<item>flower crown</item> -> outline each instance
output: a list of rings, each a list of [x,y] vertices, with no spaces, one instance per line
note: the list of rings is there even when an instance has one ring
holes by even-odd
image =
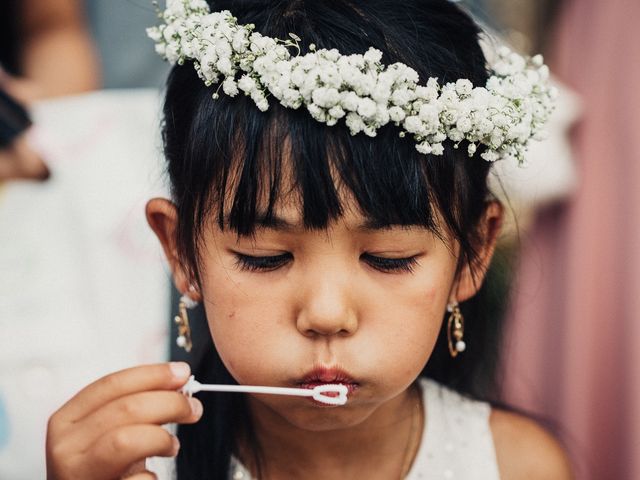
[[[475,87],[465,78],[441,86],[436,78],[430,78],[421,86],[417,71],[400,62],[387,66],[381,64],[382,52],[372,47],[365,54],[343,55],[337,50],[317,49],[312,43],[304,56],[300,54],[299,37],[290,32],[288,40],[270,38],[254,31],[254,24],[240,25],[228,10],[211,13],[205,0],[168,0],[166,9],[158,14],[164,24],[147,29],[148,36],[156,42],[156,51],[171,64],[192,60],[197,73],[207,86],[220,83],[212,98],[218,99],[220,87],[227,96],[234,97],[241,91],[250,97],[261,111],[269,109],[268,96],[274,96],[284,107],[296,109],[304,105],[314,119],[332,126],[343,118],[352,135],[362,132],[371,137],[375,137],[378,129],[391,122],[401,129],[400,136],[412,135],[421,154],[443,155],[445,139],[453,141],[456,148],[466,139],[469,156],[473,156],[481,144],[486,147],[480,156],[488,162],[513,156],[522,165],[529,138],[541,139],[541,130],[553,110],[556,89],[548,85],[549,71],[541,56],[525,58],[504,47],[499,48],[491,68],[492,74],[485,87]]]

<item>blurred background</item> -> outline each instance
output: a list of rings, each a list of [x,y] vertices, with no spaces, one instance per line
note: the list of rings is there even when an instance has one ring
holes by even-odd
[[[168,273],[159,248],[146,225],[142,208],[149,197],[166,194],[158,133],[161,90],[168,67],[156,56],[143,28],[157,23],[151,0],[1,0],[0,5],[0,357],[0,480],[44,479],[44,435],[47,417],[86,382],[121,367],[170,358],[172,297]],[[496,311],[504,324],[499,392],[506,403],[539,418],[557,434],[570,453],[578,479],[640,479],[640,299],[640,145],[636,139],[640,131],[640,33],[635,24],[640,16],[640,2],[633,0],[465,0],[460,2],[487,28],[525,54],[543,52],[563,93],[546,141],[532,149],[529,169],[497,165],[495,191],[506,198],[512,215],[490,277],[502,300]]]

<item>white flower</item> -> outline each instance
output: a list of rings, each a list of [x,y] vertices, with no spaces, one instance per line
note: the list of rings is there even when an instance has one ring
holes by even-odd
[[[161,15],[164,24],[147,29],[147,34],[155,43],[155,50],[171,64],[192,61],[197,74],[207,85],[217,88],[213,96],[217,98],[220,87],[227,96],[235,96],[242,90],[262,112],[268,110],[268,94],[286,107],[295,109],[304,104],[314,119],[334,126],[342,117],[352,134],[362,133],[373,136],[391,120],[401,128],[401,136],[413,134],[417,150],[426,154],[442,155],[444,148],[443,142],[448,139],[456,143],[468,140],[467,153],[472,157],[480,146],[487,147],[482,156],[486,161],[515,157],[522,165],[528,140],[543,137],[542,127],[549,119],[558,90],[548,85],[549,71],[541,56],[526,59],[506,48],[498,49],[492,68],[493,72],[484,87],[474,87],[469,79],[460,79],[441,86],[436,77],[429,78],[420,86],[417,71],[399,62],[386,66],[381,64],[383,53],[372,47],[363,54],[342,55],[339,51],[311,48],[308,54],[294,56],[293,39],[296,44],[301,41],[293,33],[284,41],[271,38],[253,31],[254,25],[240,25],[229,11],[210,12],[206,0],[168,0],[166,9]],[[238,70],[244,73],[235,81]]]
[[[256,102],[256,107],[257,105],[258,109],[264,112],[268,110],[268,102],[266,98],[261,98],[260,100]]]
[[[257,53],[259,54],[267,51],[272,44],[273,43],[272,39],[263,36],[258,33],[252,33],[249,39],[250,43],[250,48],[253,53]]]
[[[465,79],[459,79],[458,81],[457,79],[455,86],[456,92],[460,95],[468,95],[472,93],[473,87],[472,83],[469,80]]]
[[[413,69],[409,67],[405,67],[398,76],[398,81],[406,83],[417,84],[419,80],[419,76],[417,72]]]
[[[292,84],[297,87],[299,87],[303,85],[306,79],[306,73],[302,67],[297,67],[292,70],[290,79]]]
[[[464,139],[464,135],[461,131],[456,128],[455,128],[448,130],[448,136],[451,140],[455,142],[459,142],[463,140]]]
[[[232,46],[234,51],[240,54],[244,53],[247,49],[249,45],[249,41],[246,29],[238,29],[234,34],[232,40]]]
[[[389,123],[390,119],[390,114],[388,109],[384,106],[376,104],[376,113],[374,117],[374,122],[377,128],[379,128]]]
[[[166,58],[166,44],[162,43],[157,43],[155,46],[155,52],[161,56]]]
[[[217,69],[224,75],[233,75],[233,67],[231,62],[228,57],[223,57],[225,58],[220,58],[216,64]]]
[[[172,25],[168,25],[163,29],[162,34],[164,38],[164,41],[168,43],[174,41],[174,37],[175,37],[177,32],[176,31],[175,27]]]
[[[232,97],[236,96],[239,92],[238,86],[234,79],[231,77],[227,77],[229,78],[226,78],[222,85],[222,86],[224,93]]]
[[[487,150],[481,154],[481,157],[485,160],[491,162],[493,162],[499,159],[500,157],[496,151],[492,150]]]
[[[437,99],[438,95],[438,90],[432,86],[430,87],[418,86],[415,90],[416,97],[426,101],[431,102]]]
[[[458,130],[462,132],[462,133],[466,133],[470,131],[473,127],[472,123],[469,117],[462,117],[460,118],[459,118],[456,125]]]
[[[157,27],[151,27],[146,29],[146,32],[149,37],[150,38],[155,42],[160,42],[163,37],[161,30]]]
[[[376,85],[376,80],[374,76],[369,74],[370,75],[361,75],[357,82],[354,86],[355,93],[362,97],[371,95]]]
[[[521,122],[510,129],[508,133],[508,138],[514,139],[523,142],[527,140],[531,135],[531,127],[524,122]]]
[[[377,131],[376,130],[373,126],[369,125],[365,125],[363,131],[366,135],[370,137],[374,137],[377,135]]]
[[[166,44],[164,53],[167,60],[170,64],[174,64],[177,63],[180,58],[179,50],[178,46],[174,43],[170,43],[172,44]]]
[[[440,143],[446,140],[447,138],[446,132],[445,134],[444,131],[437,131],[436,133],[431,136],[431,141],[436,143]]]
[[[435,126],[436,128],[439,123],[439,109],[435,105],[431,104],[423,104],[420,108],[418,115],[421,120],[425,123]]]
[[[401,88],[394,91],[391,95],[391,102],[395,105],[400,107],[404,107],[406,105],[411,101],[415,99],[415,92],[414,92],[407,88]]]
[[[491,133],[492,131],[495,127],[494,123],[490,120],[486,119],[483,119],[475,125],[478,132],[481,137],[484,137]]]
[[[492,117],[492,121],[494,125],[500,128],[507,126],[509,123],[509,119],[505,114],[501,113],[497,113]]]
[[[404,128],[407,132],[415,134],[420,134],[423,130],[423,123],[418,116],[407,116],[404,121]]]
[[[357,111],[360,99],[356,93],[352,91],[348,91],[346,92],[341,92],[341,98],[340,103],[343,109],[347,111]]]
[[[319,121],[324,123],[327,119],[326,110],[317,105],[313,103],[307,106],[308,111],[309,111],[313,118]]]
[[[302,98],[300,95],[298,90],[292,89],[287,89],[283,91],[283,96],[281,100],[284,106],[295,109],[299,108],[302,103]]]
[[[377,103],[385,106],[388,104],[391,93],[391,88],[385,85],[378,83],[371,95],[373,100]]]
[[[382,52],[374,48],[369,48],[369,49],[364,55],[364,57],[365,61],[371,64],[375,64],[380,62],[382,58]]]
[[[357,114],[353,112],[349,112],[346,116],[345,122],[350,131],[351,135],[355,135],[360,132],[364,130],[366,126],[361,117]]]
[[[215,44],[215,51],[218,56],[222,58],[229,58],[232,54],[232,49],[230,44],[227,40],[218,39]]]
[[[342,77],[339,72],[338,68],[335,65],[331,64],[329,65],[324,65],[322,69],[320,69],[319,73],[319,77],[321,81],[328,87],[335,89],[341,88],[342,81]]]
[[[440,143],[435,143],[437,144],[432,144],[432,154],[438,156],[439,156],[443,155],[444,151],[444,146]]]
[[[396,106],[389,108],[389,113],[390,119],[394,122],[398,123],[403,121],[405,119],[406,115],[403,109],[397,106]]]
[[[323,108],[330,108],[336,105],[340,100],[340,95],[338,91],[334,88],[327,88],[321,87],[314,90],[312,96],[313,102]]]
[[[337,62],[341,55],[339,51],[336,49],[327,50],[323,49],[318,51],[321,56],[331,62]]]
[[[365,119],[369,119],[373,118],[376,114],[377,107],[376,103],[372,100],[368,98],[363,98],[358,102],[358,106],[357,111],[359,115]]]
[[[335,106],[330,109],[328,113],[331,117],[336,119],[340,119],[344,117],[346,113],[340,106]]]
[[[432,150],[432,149],[431,145],[427,142],[416,143],[416,150],[421,153],[427,155],[427,154],[431,154]]]
[[[250,75],[244,74],[238,82],[238,88],[243,91],[247,94],[250,94],[256,89],[257,85],[254,79],[249,76]]]

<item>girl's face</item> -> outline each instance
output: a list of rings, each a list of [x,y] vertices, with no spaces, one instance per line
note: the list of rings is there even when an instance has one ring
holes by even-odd
[[[403,393],[419,374],[431,354],[449,300],[456,298],[456,249],[422,227],[376,228],[354,209],[346,209],[345,215],[320,232],[303,229],[298,208],[284,207],[277,210],[277,222],[258,228],[253,237],[238,237],[235,232],[212,227],[204,235],[199,266],[201,279],[200,292],[216,347],[228,370],[240,384],[291,387],[310,387],[323,383],[344,383],[349,389],[349,400],[344,407],[327,407],[305,398],[261,395],[253,397],[254,404],[285,419],[292,425],[309,430],[327,430],[352,426],[364,421],[380,407]],[[184,292],[188,283],[181,268],[173,266],[178,286]],[[149,213],[151,224],[158,233],[154,215]]]

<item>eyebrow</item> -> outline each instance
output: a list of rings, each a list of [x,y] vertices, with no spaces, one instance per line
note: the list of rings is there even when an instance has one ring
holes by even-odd
[[[278,231],[289,231],[304,230],[304,224],[297,222],[292,222],[287,219],[274,214],[269,216],[260,213],[256,215],[256,224],[260,227],[266,229]],[[404,227],[406,228],[417,227],[418,225],[397,224],[381,222],[371,219],[366,219],[360,224],[355,226],[355,230],[365,232],[384,230],[388,230],[397,227]],[[229,216],[225,214],[224,219],[225,224],[229,225]]]

